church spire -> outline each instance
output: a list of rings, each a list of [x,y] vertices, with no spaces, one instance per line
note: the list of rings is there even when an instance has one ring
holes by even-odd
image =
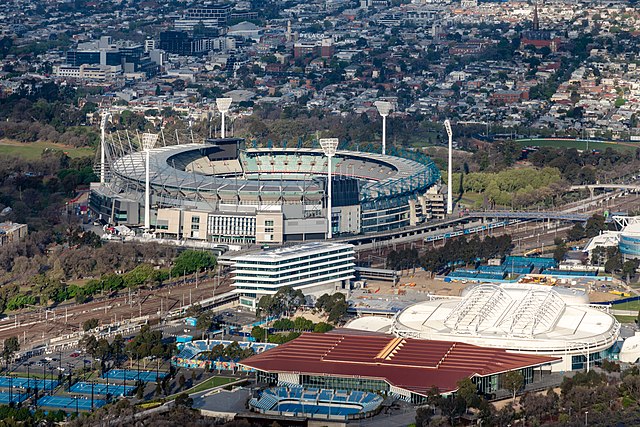
[[[536,1],[534,5],[533,25],[533,30],[536,31],[540,30],[539,25],[538,6],[537,0]]]

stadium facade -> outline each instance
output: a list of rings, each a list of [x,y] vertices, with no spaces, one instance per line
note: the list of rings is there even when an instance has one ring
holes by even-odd
[[[391,319],[382,319],[374,323],[363,317],[352,321],[347,327],[362,330],[387,331],[395,336],[432,340],[451,340],[486,347],[503,349],[515,353],[541,355],[560,358],[550,366],[552,371],[557,372],[586,369],[610,355],[610,351],[618,341],[620,333],[620,324],[608,311],[606,306],[589,305],[584,291],[531,284],[516,284],[490,284],[475,285],[461,297],[438,297],[407,307]]]
[[[243,139],[227,138],[187,144],[168,145],[150,149],[151,227],[159,237],[241,244],[316,240],[325,238],[328,230],[326,204],[327,159],[319,148],[247,148]],[[352,151],[338,151],[332,162],[332,199],[331,226],[334,235],[374,233],[413,225],[444,214],[444,199],[434,186],[440,180],[440,172],[431,160],[423,156],[418,161],[400,157]],[[91,185],[90,208],[103,219],[117,225],[139,226],[143,223],[145,178],[145,153],[134,148],[140,145],[134,141],[127,144],[112,137],[108,152],[108,162],[105,182]]]

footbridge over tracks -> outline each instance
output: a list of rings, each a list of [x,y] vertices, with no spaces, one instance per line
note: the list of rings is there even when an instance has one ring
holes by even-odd
[[[640,193],[640,184],[615,184],[599,184],[577,185],[572,186],[568,189],[571,191],[589,190],[592,198],[595,190],[621,190],[634,193]]]
[[[503,218],[529,220],[558,220],[580,222],[587,221],[591,215],[577,213],[558,211],[472,211],[465,215],[470,217],[481,218]]]

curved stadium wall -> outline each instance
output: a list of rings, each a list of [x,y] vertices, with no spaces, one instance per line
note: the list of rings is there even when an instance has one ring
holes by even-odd
[[[150,175],[152,226],[158,234],[165,236],[235,243],[259,243],[319,239],[324,238],[327,228],[325,195],[328,161],[320,149],[304,148],[245,148],[243,140],[231,138],[222,140],[208,140],[203,144],[182,144],[155,148],[150,151]],[[332,228],[335,234],[373,233],[413,225],[440,214],[444,198],[425,197],[440,179],[440,172],[431,160],[415,153],[408,154],[415,159],[352,151],[339,151],[332,160],[333,190]],[[108,166],[107,183],[92,185],[90,207],[103,218],[114,224],[140,225],[144,210],[145,152],[137,151],[114,155]]]

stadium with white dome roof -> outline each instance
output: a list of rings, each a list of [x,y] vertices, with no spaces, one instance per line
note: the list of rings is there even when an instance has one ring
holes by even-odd
[[[358,318],[349,324],[348,328],[386,332],[398,336],[434,340],[462,342],[479,346],[499,348],[513,352],[558,357],[563,359],[551,365],[551,371],[567,371],[586,368],[608,356],[608,352],[619,339],[620,323],[607,311],[608,307],[589,305],[586,293],[580,290],[532,284],[508,284],[484,284],[472,286],[460,297],[433,297],[429,300],[412,305],[398,313],[395,317],[381,321],[370,322],[367,317]]]

